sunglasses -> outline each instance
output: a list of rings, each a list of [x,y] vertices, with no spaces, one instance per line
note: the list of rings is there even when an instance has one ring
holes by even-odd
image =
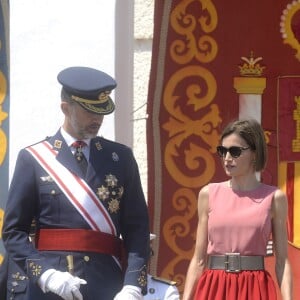
[[[250,148],[251,147],[242,147],[234,146],[227,148],[223,146],[218,146],[217,148],[217,152],[220,157],[224,157],[228,154],[226,153],[229,152],[232,158],[238,158],[242,153],[242,151],[244,151]]]

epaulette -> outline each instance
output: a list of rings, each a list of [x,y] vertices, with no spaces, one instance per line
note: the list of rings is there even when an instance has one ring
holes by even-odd
[[[161,282],[166,284],[171,285],[173,286],[177,284],[177,283],[176,281],[168,280],[168,279],[155,276],[151,276],[151,277],[153,280]]]
[[[48,140],[52,137],[50,136],[46,136],[45,138],[39,141],[35,142],[32,144],[26,146],[25,148],[27,148],[38,144],[45,141],[46,140]]]

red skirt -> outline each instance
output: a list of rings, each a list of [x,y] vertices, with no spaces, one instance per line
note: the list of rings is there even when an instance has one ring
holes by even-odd
[[[237,273],[228,273],[223,270],[206,270],[199,279],[195,293],[194,300],[276,300],[277,298],[275,284],[270,274],[266,271],[244,271]]]

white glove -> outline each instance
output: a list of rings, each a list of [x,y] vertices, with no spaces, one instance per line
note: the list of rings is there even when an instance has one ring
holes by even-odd
[[[79,292],[80,284],[86,284],[87,282],[79,277],[73,276],[70,273],[58,271],[54,269],[49,269],[42,274],[38,282],[40,286],[44,293],[51,291],[61,297],[65,300],[83,300],[82,294]]]
[[[132,285],[125,285],[122,289],[114,298],[114,300],[143,300],[143,296],[140,288]]]

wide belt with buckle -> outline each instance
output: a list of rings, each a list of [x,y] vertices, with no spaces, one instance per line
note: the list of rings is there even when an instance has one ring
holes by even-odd
[[[241,256],[240,253],[227,253],[224,255],[210,255],[208,258],[208,266],[207,264],[208,269],[214,269],[225,270],[226,272],[233,273],[237,273],[246,270],[264,270],[264,256]]]
[[[36,241],[36,245],[37,249],[45,251],[70,251],[93,252],[113,255],[120,258],[122,254],[122,243],[120,239],[110,234],[97,231],[81,229],[41,229],[37,234]]]

